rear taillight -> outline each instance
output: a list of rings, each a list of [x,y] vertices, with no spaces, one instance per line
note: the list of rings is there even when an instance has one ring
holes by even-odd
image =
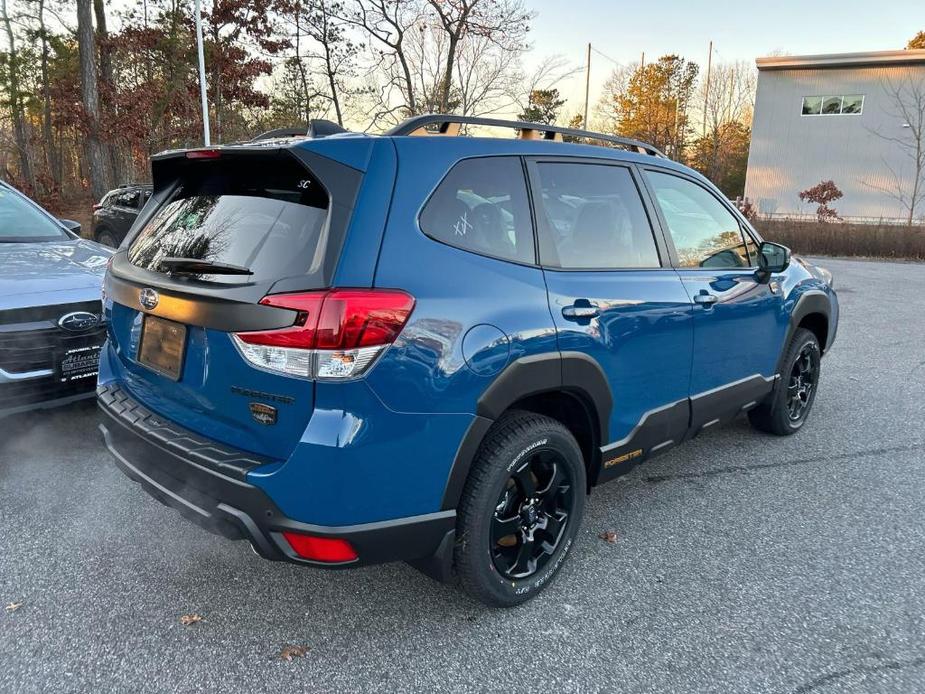
[[[100,203],[95,203],[93,206],[93,211],[97,211],[101,209],[102,209],[103,205]]]
[[[329,563],[338,563],[352,561],[359,557],[349,541],[339,538],[330,538],[306,535],[289,531],[284,531],[283,535],[294,551],[302,558]]]
[[[262,304],[296,311],[294,325],[277,330],[235,333],[234,339],[241,353],[249,362],[269,370],[305,378],[326,379],[346,379],[358,377],[366,372],[382,351],[396,339],[407,321],[414,306],[414,298],[403,291],[367,289],[337,289],[324,292],[270,295],[261,300]]]
[[[221,150],[212,148],[205,149],[200,149],[190,150],[186,152],[185,157],[189,159],[201,160],[206,159],[216,159],[221,157]]]

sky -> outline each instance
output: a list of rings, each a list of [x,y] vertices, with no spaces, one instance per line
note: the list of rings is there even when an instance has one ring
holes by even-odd
[[[749,60],[776,52],[794,55],[900,49],[917,31],[925,30],[925,0],[765,0],[758,2],[705,2],[698,0],[526,0],[525,4],[537,12],[530,31],[533,49],[524,62],[533,67],[545,56],[559,53],[577,69],[584,67],[588,41],[593,47],[591,62],[591,105],[597,101],[602,84],[614,66],[611,60],[623,63],[638,61],[644,51],[647,61],[667,53],[676,53],[705,67],[710,40],[714,42],[714,61]],[[584,101],[584,73],[579,73],[557,85],[561,94],[568,99],[568,111],[581,111]]]
[[[899,49],[917,32],[925,29],[925,0],[763,0],[755,1],[653,0],[523,0],[525,6],[537,13],[532,23],[529,40],[532,48],[524,57],[525,70],[532,73],[545,58],[557,55],[566,60],[572,73],[555,85],[566,100],[565,114],[580,113],[584,107],[584,69],[588,41],[592,44],[590,103],[592,111],[600,96],[602,86],[616,63],[636,63],[644,51],[647,61],[672,52],[699,64],[705,70],[710,40],[714,45],[713,61],[724,62],[743,60],[753,63],[756,57],[777,53],[797,55]],[[139,4],[141,0],[110,0],[109,7],[120,10]],[[498,115],[516,116],[515,111]]]

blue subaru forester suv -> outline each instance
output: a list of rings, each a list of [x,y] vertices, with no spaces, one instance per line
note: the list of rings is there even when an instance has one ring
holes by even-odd
[[[106,443],[123,471],[159,500],[222,536],[247,539],[264,558],[337,568],[404,559],[438,580],[457,580],[469,594],[490,605],[508,606],[530,599],[552,580],[576,540],[588,491],[663,451],[744,412],[759,430],[788,435],[803,427],[819,387],[820,359],[835,337],[839,309],[830,274],[765,241],[709,181],[642,142],[543,125],[447,116],[420,116],[379,137],[342,132],[164,153],[153,158],[153,195],[108,269],[103,295],[109,338],[102,354],[98,392]],[[475,127],[512,128],[518,138],[451,136]]]

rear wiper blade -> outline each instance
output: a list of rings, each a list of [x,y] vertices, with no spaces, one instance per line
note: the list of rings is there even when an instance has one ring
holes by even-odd
[[[253,271],[245,267],[236,265],[200,259],[176,257],[168,257],[161,260],[159,266],[171,273],[186,274],[197,274],[252,275]]]

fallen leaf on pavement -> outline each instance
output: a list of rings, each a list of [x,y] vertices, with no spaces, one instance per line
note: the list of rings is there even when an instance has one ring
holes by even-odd
[[[5,610],[10,613],[15,611],[21,607],[23,603],[16,603],[12,602],[7,605],[6,604]]]
[[[302,646],[287,646],[282,649],[278,655],[279,659],[290,662],[297,657],[301,658],[305,657],[310,647]]]
[[[185,626],[191,625],[197,623],[202,622],[204,618],[198,614],[188,614],[180,617],[180,623]]]
[[[615,544],[617,542],[618,536],[616,532],[612,530],[608,530],[599,534],[598,537],[603,540],[611,544]]]

